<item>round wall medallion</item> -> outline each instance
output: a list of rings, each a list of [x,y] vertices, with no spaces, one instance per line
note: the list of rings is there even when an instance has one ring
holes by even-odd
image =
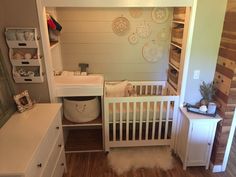
[[[137,35],[141,38],[146,38],[150,36],[151,32],[151,28],[149,24],[145,22],[143,22],[143,23],[137,26],[136,29]]]
[[[135,44],[139,43],[138,42],[138,37],[136,33],[132,33],[128,38],[129,43],[134,45]]]
[[[143,12],[143,8],[129,8],[129,12],[131,16],[131,17],[136,18],[138,18],[142,16]]]
[[[127,18],[123,17],[119,17],[115,19],[112,24],[112,29],[115,34],[121,36],[125,35],[129,30],[130,26],[129,20]]]
[[[146,61],[154,63],[155,62],[156,62],[162,58],[164,50],[163,46],[159,44],[154,40],[147,42],[143,47],[142,51],[143,57]]]
[[[163,28],[159,31],[158,31],[157,35],[157,39],[161,41],[166,41],[170,38],[171,34],[171,30],[170,29],[166,27],[167,28]]]
[[[162,23],[166,22],[169,16],[169,13],[168,8],[154,8],[152,11],[152,18],[154,22],[158,23]]]

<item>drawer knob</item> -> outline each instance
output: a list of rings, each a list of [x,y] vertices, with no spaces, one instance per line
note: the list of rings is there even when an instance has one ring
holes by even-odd
[[[59,126],[57,126],[56,129],[59,130]]]
[[[42,163],[38,163],[40,164],[37,164],[37,167],[41,168],[42,167]]]
[[[212,143],[208,143],[209,147],[211,144]]]
[[[225,80],[221,80],[222,84],[224,81]]]
[[[227,65],[225,64],[227,63],[223,62],[223,66]]]
[[[64,166],[64,163],[61,163],[61,166]]]
[[[61,145],[60,143],[58,146],[59,148],[63,146]]]

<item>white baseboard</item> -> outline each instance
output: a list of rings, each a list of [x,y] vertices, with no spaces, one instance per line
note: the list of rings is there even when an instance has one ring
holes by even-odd
[[[220,172],[224,172],[225,171],[223,167],[223,165],[213,165],[211,162],[210,166],[210,170],[214,173]]]

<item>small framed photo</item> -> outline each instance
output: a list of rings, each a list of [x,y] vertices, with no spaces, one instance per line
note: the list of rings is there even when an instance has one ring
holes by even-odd
[[[19,112],[23,112],[28,109],[31,109],[33,106],[33,102],[32,102],[28,92],[28,90],[26,90],[21,93],[14,96],[14,99],[15,101]]]

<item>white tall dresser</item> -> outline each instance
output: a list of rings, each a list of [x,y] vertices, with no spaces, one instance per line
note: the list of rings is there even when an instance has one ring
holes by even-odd
[[[8,121],[0,130],[0,177],[61,177],[66,169],[64,146],[61,122],[61,104],[35,104],[33,108],[22,113],[15,113]]]

